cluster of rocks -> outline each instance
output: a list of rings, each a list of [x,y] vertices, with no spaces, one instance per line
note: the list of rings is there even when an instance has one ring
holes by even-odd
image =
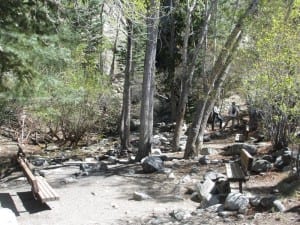
[[[255,173],[259,173],[266,172],[271,170],[284,171],[290,171],[291,169],[292,163],[296,161],[296,160],[300,161],[300,159],[298,159],[293,155],[293,151],[288,148],[284,148],[279,151],[278,151],[272,153],[259,156],[256,156],[252,166],[251,171]],[[229,155],[233,156],[238,155],[241,149],[245,149],[246,150],[253,156],[257,155],[257,149],[256,145],[244,143],[237,143],[230,145],[225,148],[223,154],[225,155]]]
[[[151,224],[155,225],[166,224],[214,224],[217,222],[229,223],[238,221],[255,219],[261,212],[284,212],[286,209],[282,202],[278,199],[276,195],[254,195],[250,193],[241,193],[231,190],[225,175],[212,170],[205,173],[202,181],[198,181],[193,188],[189,188],[186,194],[190,194],[191,200],[199,202],[199,207],[193,211],[184,209],[176,209],[163,214],[154,215],[151,217],[138,222],[138,224]],[[152,199],[152,197],[147,194],[140,192],[135,192],[133,195],[133,199],[139,201]],[[137,221],[128,221],[128,224],[135,224]],[[195,223],[196,220],[199,223]]]

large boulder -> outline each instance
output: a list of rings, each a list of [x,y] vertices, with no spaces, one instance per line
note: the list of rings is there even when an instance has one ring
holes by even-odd
[[[142,159],[142,160],[141,164],[144,172],[147,173],[152,173],[158,171],[158,172],[162,172],[164,169],[163,163],[162,159],[158,156],[149,156]]]
[[[253,164],[251,169],[253,172],[257,172],[259,173],[261,172],[265,172],[271,169],[272,167],[272,163],[271,163],[268,161],[267,160],[259,159],[260,160],[256,160]]]
[[[224,209],[226,209],[232,211],[237,211],[244,214],[246,213],[249,205],[249,198],[244,195],[240,193],[230,193],[227,197],[224,204]]]
[[[230,145],[223,149],[225,150],[224,155],[238,155],[242,149],[244,149],[250,153],[251,155],[255,155],[257,152],[257,147],[254,145],[249,144],[245,143],[237,143]]]

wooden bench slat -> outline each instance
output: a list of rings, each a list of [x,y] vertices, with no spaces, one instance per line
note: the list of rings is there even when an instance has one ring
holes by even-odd
[[[242,191],[242,182],[244,182],[248,180],[249,179],[248,172],[251,168],[252,166],[253,158],[249,153],[249,152],[244,149],[242,149],[240,153],[240,161],[238,162],[227,163],[225,164],[226,172],[229,182],[239,182],[239,189],[241,193]]]
[[[19,150],[17,160],[22,168],[23,172],[27,179],[29,183],[32,187],[32,191],[35,198],[39,198],[40,201],[44,203],[45,202],[49,201],[58,200],[59,198],[58,194],[56,192],[48,183],[45,178],[40,176],[36,176],[32,173],[29,162],[26,159],[21,145],[19,145]]]
[[[42,202],[47,201],[51,201],[58,200],[59,198],[58,194],[55,191],[48,183],[45,179],[46,178],[40,177],[42,176],[37,176],[37,180],[40,190],[38,194],[40,197]]]

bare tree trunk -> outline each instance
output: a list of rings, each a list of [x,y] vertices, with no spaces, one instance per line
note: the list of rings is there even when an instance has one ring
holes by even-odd
[[[212,1],[209,12],[208,12],[198,41],[193,54],[190,61],[188,58],[188,45],[190,33],[190,29],[192,21],[191,20],[192,14],[196,4],[195,0],[190,7],[189,5],[187,11],[187,16],[185,33],[183,51],[183,69],[181,81],[182,83],[182,88],[180,93],[180,97],[177,116],[176,121],[176,125],[174,133],[173,144],[173,149],[178,149],[179,145],[179,141],[181,134],[181,129],[183,125],[187,102],[191,87],[191,84],[195,70],[197,61],[199,54],[207,33],[207,29],[211,16],[212,9],[214,8],[214,4],[216,4],[216,1]]]
[[[110,69],[109,76],[110,74],[110,78],[112,81],[115,71],[115,61],[117,49],[117,45],[119,37],[119,31],[120,27],[119,18],[117,20],[117,27],[116,34],[114,42],[112,51],[113,55]]]
[[[103,17],[104,11],[104,2],[101,6],[101,11],[100,15],[101,21],[100,36],[101,36],[100,45],[104,44],[103,43],[103,39],[104,23]],[[102,49],[100,53],[99,52],[99,57],[98,61],[100,74],[103,74],[104,72],[104,65],[103,54]]]
[[[144,74],[143,81],[141,111],[140,120],[141,118],[140,132],[139,149],[136,157],[136,161],[140,161],[144,157],[148,156],[151,150],[152,135],[153,123],[153,103],[154,83],[155,65],[156,53],[157,39],[158,31],[159,15],[159,11],[160,1],[156,0],[150,0],[149,15],[147,21],[147,42],[145,58],[144,65]]]
[[[131,87],[130,83],[131,77],[132,77],[134,72],[133,63],[133,45],[134,47],[133,38],[133,27],[132,23],[130,19],[127,19],[127,54],[126,59],[125,78],[124,83],[123,98],[122,113],[120,130],[121,146],[121,152],[125,152],[129,149],[130,145],[130,120],[131,100]]]
[[[211,72],[210,77],[213,77],[214,81],[210,88],[204,101],[199,101],[197,105],[197,109],[192,124],[189,129],[189,133],[186,147],[184,155],[185,158],[189,158],[193,157],[197,155],[196,143],[198,138],[198,145],[201,146],[203,138],[204,130],[206,126],[207,122],[207,115],[211,110],[216,99],[219,91],[223,84],[226,78],[228,66],[229,66],[232,59],[233,55],[237,48],[242,36],[242,30],[244,25],[244,21],[256,7],[257,3],[257,0],[253,0],[243,15],[242,15],[229,36],[218,58],[213,67]],[[199,137],[199,129],[201,133]]]
[[[176,0],[171,0],[170,3],[170,7],[172,11],[170,13],[170,25],[171,29],[170,38],[170,50],[169,48],[170,54],[170,62],[168,70],[168,74],[170,78],[171,81],[172,79],[171,96],[171,121],[174,122],[176,121],[177,109],[179,98],[178,99],[179,94],[179,90],[180,82],[175,76],[175,44],[176,46],[175,37],[175,28],[174,13],[173,11],[177,4]]]

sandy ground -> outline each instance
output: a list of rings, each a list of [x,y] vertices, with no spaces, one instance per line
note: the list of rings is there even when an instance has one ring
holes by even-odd
[[[21,225],[49,225],[53,224],[62,225],[108,225],[125,224],[121,220],[128,222],[132,219],[146,217],[153,213],[168,212],[172,209],[181,208],[193,210],[199,205],[189,200],[182,201],[172,197],[169,199],[161,197],[158,192],[156,197],[154,192],[152,195],[153,199],[138,201],[132,200],[133,193],[136,191],[143,192],[148,192],[149,186],[163,187],[162,183],[143,178],[139,179],[124,175],[103,175],[91,176],[79,179],[76,183],[64,184],[55,184],[60,187],[55,189],[60,196],[60,200],[51,202],[47,205],[43,205],[33,199],[30,190],[30,186],[24,182],[20,181],[11,184],[9,188],[2,188],[0,197],[2,201],[6,199],[4,206],[11,208],[17,216],[18,223]]]

